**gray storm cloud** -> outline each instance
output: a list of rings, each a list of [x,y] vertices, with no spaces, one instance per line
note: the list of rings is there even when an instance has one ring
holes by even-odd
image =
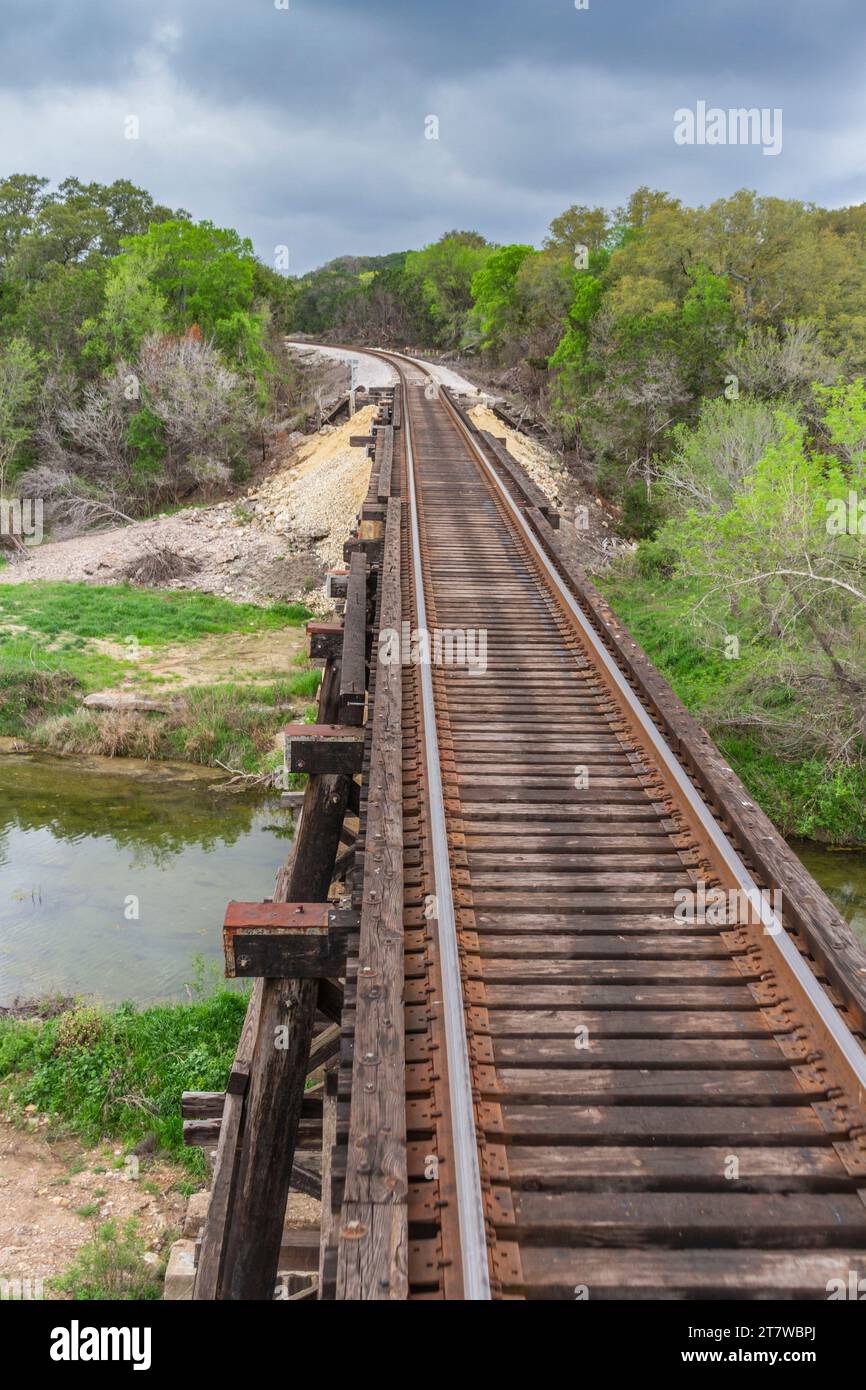
[[[550,219],[574,200],[615,205],[641,182],[667,189],[691,202],[704,201],[744,187],[836,205],[866,198],[862,153],[865,122],[857,101],[866,41],[866,12],[857,0],[793,0],[708,6],[695,0],[594,0],[581,12],[568,0],[476,0],[474,5],[378,0],[363,5],[291,0],[288,11],[267,0],[190,0],[136,6],[90,0],[48,9],[18,0],[4,0],[0,79],[4,170],[105,180],[132,177],[160,199],[250,234],[263,257],[285,242],[297,273],[340,253],[370,254],[419,244],[456,225],[475,227],[497,240],[540,240]],[[786,140],[779,158],[767,161],[755,147],[695,148],[674,143],[674,112],[702,101],[712,105],[783,108]],[[439,117],[439,140],[424,140],[425,116]],[[139,117],[139,140],[123,137],[129,114]]]

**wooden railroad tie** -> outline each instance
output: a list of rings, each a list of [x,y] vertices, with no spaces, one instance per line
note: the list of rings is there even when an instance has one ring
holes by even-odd
[[[358,915],[351,910],[339,909],[332,903],[286,903],[268,900],[261,902],[229,902],[223,928],[225,971],[227,978],[320,979],[342,975],[345,971],[348,934],[358,925]]]
[[[284,727],[287,771],[292,773],[353,775],[361,771],[364,751],[364,730],[353,725],[292,723]]]

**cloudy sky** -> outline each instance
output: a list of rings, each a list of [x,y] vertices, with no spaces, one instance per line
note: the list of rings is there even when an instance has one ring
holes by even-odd
[[[642,182],[697,204],[745,186],[833,206],[866,200],[866,103],[863,98],[866,10],[863,0],[599,0],[578,11],[574,0],[172,0],[0,0],[0,129],[3,133],[3,171],[96,179],[133,178],[160,200],[248,234],[265,260],[287,244],[293,273],[300,273],[340,253],[372,254],[424,244],[452,227],[474,227],[496,240],[540,241],[552,217],[574,201],[617,206]],[[685,146],[674,143],[674,111],[708,106],[782,108],[784,138],[781,153],[772,158],[753,146]],[[125,138],[130,115],[139,118],[139,139]],[[438,119],[438,140],[426,138],[432,115]]]

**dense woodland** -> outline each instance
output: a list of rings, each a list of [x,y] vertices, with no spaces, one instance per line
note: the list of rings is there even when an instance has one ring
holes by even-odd
[[[245,478],[268,426],[290,408],[298,379],[282,342],[287,331],[447,354],[528,402],[581,481],[608,501],[623,535],[639,542],[633,557],[603,581],[628,621],[783,827],[841,838],[866,838],[866,660],[863,653],[866,570],[866,204],[835,211],[742,191],[700,209],[642,187],[617,211],[574,205],[554,219],[542,246],[495,245],[476,232],[451,231],[425,248],[372,258],[343,257],[297,280],[263,265],[241,235],[163,206],[125,180],[106,186],[15,175],[0,183],[0,496],[43,497],[51,519],[80,527],[149,512]]]

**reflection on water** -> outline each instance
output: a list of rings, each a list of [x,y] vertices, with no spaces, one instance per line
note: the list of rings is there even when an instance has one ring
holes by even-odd
[[[109,1002],[130,999],[141,1002],[177,994],[191,977],[193,956],[222,961],[221,926],[229,898],[257,900],[270,895],[276,871],[289,850],[290,815],[275,804],[210,791],[208,775],[119,759],[108,772],[103,759],[63,761],[41,756],[15,755],[0,757],[0,1004],[50,991],[89,994]]]
[[[805,866],[849,923],[860,940],[866,946],[866,851],[829,850],[809,842],[792,842],[792,847]]]
[[[270,895],[276,871],[289,850],[290,818],[275,803],[217,794],[208,789],[209,774],[123,759],[109,765],[102,759],[57,760],[46,756],[10,755],[0,757],[0,1004],[51,991],[91,995],[109,1002],[131,999],[140,1002],[177,995],[191,977],[193,956],[222,962],[221,925],[229,898],[256,900]],[[866,853],[833,852],[810,843],[796,843],[796,853],[866,944]]]

